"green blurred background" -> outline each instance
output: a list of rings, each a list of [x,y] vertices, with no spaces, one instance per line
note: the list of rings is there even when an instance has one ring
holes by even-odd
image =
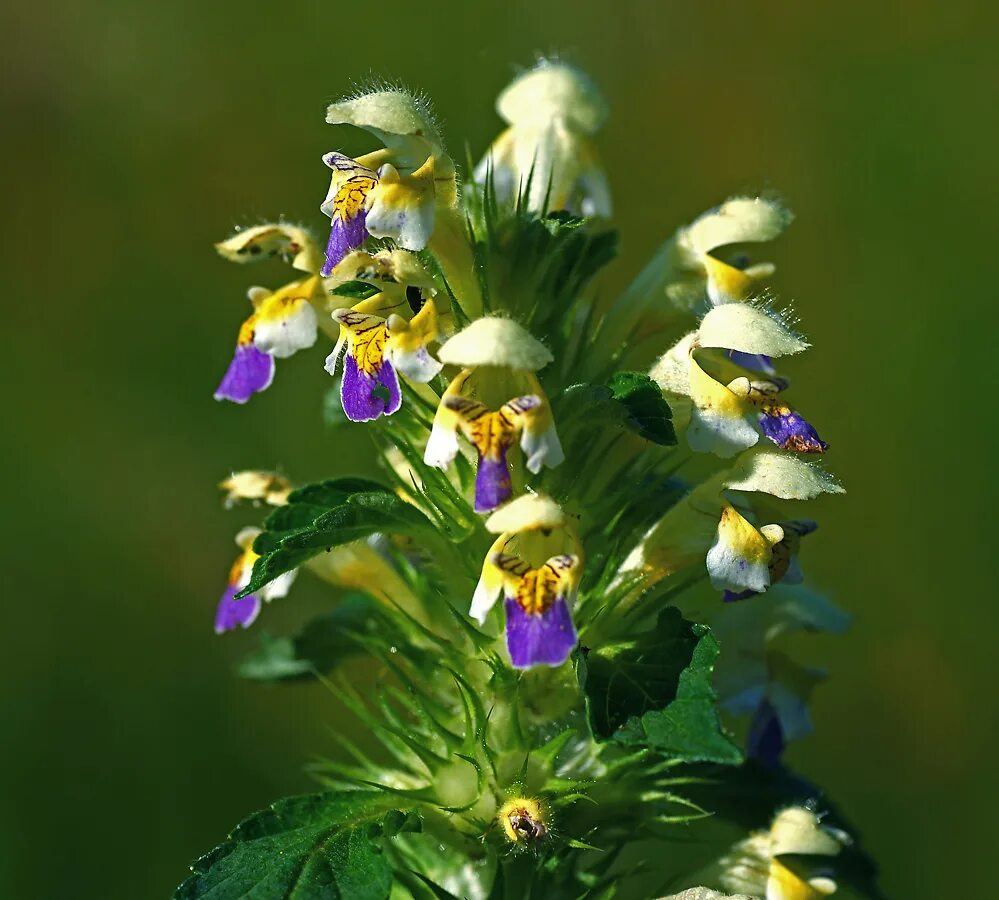
[[[815,349],[795,367],[800,403],[834,446],[827,459],[850,493],[817,506],[823,529],[805,551],[807,573],[858,617],[847,639],[814,639],[811,656],[833,672],[814,702],[818,733],[789,753],[858,822],[890,897],[968,897],[995,835],[993,657],[997,615],[985,528],[995,427],[981,390],[990,372],[995,315],[986,238],[996,207],[994,16],[975,3],[491,2],[418,4],[115,2],[5,3],[2,94],[4,342],[4,649],[0,893],[4,898],[166,897],[193,857],[211,847],[246,813],[310,784],[300,767],[312,754],[330,751],[337,707],[320,687],[269,688],[238,681],[230,669],[254,635],[215,638],[210,625],[239,526],[256,514],[223,512],[213,485],[233,468],[278,466],[299,480],[362,467],[370,447],[361,434],[325,431],[317,416],[327,384],[319,349],[281,364],[275,387],[244,409],[212,401],[253,282],[280,283],[281,268],[240,270],[217,259],[210,245],[238,225],[282,214],[324,228],[317,208],[329,180],[319,156],[327,150],[363,151],[370,142],[323,124],[324,104],[369,75],[396,77],[432,96],[456,155],[467,140],[477,157],[499,127],[492,100],[517,67],[555,50],[592,72],[614,111],[601,139],[623,231],[623,253],[604,283],[615,290],[675,227],[732,193],[776,188],[799,216],[773,251],[783,295],[793,297]],[[270,630],[290,630],[322,601],[307,585],[267,611]]]

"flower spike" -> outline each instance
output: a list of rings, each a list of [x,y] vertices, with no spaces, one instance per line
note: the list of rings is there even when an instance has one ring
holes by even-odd
[[[303,569],[336,589],[331,608],[285,636],[263,639],[240,673],[258,680],[322,679],[370,733],[366,741],[341,741],[350,758],[319,761],[320,792],[288,798],[244,821],[219,848],[198,860],[177,896],[280,894],[330,885],[345,894],[493,897],[504,893],[694,897],[750,896],[777,900],[818,900],[838,890],[860,899],[879,895],[865,862],[819,814],[809,785],[785,769],[784,748],[811,731],[810,695],[825,673],[785,653],[786,638],[843,631],[851,618],[801,582],[800,541],[817,528],[800,503],[843,488],[814,460],[828,445],[797,408],[780,360],[810,346],[763,285],[774,266],[754,258],[792,219],[779,203],[759,197],[734,197],[675,231],[617,298],[597,278],[619,247],[608,183],[594,144],[608,111],[590,79],[561,60],[546,60],[515,78],[496,103],[503,129],[463,186],[423,99],[383,83],[329,105],[325,120],[368,132],[371,151],[353,158],[335,149],[321,157],[331,180],[321,207],[330,235],[317,245],[302,226],[276,222],[241,230],[216,246],[234,262],[281,258],[295,270],[278,289],[255,287],[219,397],[241,403],[270,384],[279,361],[328,337],[326,371],[340,381],[323,396],[322,414],[340,444],[365,440],[342,420],[377,421],[368,434],[382,477],[348,475],[339,452],[328,477],[298,487],[273,471],[237,471],[221,485],[225,504],[261,517],[263,530],[245,529],[214,616],[217,633],[248,628]],[[357,658],[377,676],[363,691],[351,684]],[[650,858],[655,872],[628,864]]]

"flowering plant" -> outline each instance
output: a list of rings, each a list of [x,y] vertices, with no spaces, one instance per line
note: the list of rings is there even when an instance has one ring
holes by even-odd
[[[757,245],[776,239],[792,217],[778,201],[764,197],[731,198],[676,232],[619,298],[601,296],[595,278],[616,253],[609,187],[593,142],[606,114],[603,101],[586,75],[559,61],[544,61],[512,82],[497,103],[507,127],[463,182],[423,99],[385,85],[330,105],[327,122],[364,128],[380,146],[360,158],[327,152],[332,181],[321,209],[332,221],[325,252],[304,227],[278,221],[239,231],[216,248],[234,262],[281,256],[296,273],[279,289],[250,288],[252,308],[215,397],[241,404],[271,385],[277,361],[327,340],[326,371],[337,380],[332,418],[343,440],[361,438],[346,422],[364,422],[381,464],[381,478],[341,477],[298,486],[276,472],[240,471],[222,483],[229,503],[271,508],[260,526],[238,532],[239,553],[214,618],[217,633],[250,627],[304,570],[342,589],[330,611],[288,638],[267,637],[241,667],[244,676],[271,682],[322,677],[379,748],[363,750],[343,733],[338,754],[314,766],[319,792],[283,799],[240,824],[223,844],[194,864],[177,898],[564,898],[714,897],[719,890],[778,900],[878,896],[873,870],[819,790],[782,765],[784,746],[809,731],[808,695],[823,674],[788,655],[787,638],[799,632],[843,632],[849,617],[803,584],[798,551],[817,525],[799,513],[801,502],[843,489],[815,460],[828,445],[789,401],[778,361],[809,346],[765,286],[773,266],[755,259]]]

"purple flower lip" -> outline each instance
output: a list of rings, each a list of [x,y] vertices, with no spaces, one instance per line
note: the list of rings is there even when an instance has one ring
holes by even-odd
[[[763,411],[760,416],[760,427],[764,435],[782,449],[803,453],[824,453],[828,448],[828,444],[820,438],[815,428],[800,415],[786,407],[778,407],[775,411]]]
[[[559,666],[568,659],[578,640],[566,599],[560,595],[548,609],[540,613],[527,613],[515,599],[508,596],[505,601],[506,621],[506,643],[514,668],[524,669],[539,665]]]
[[[512,490],[510,474],[506,454],[507,450],[503,448],[498,459],[492,459],[488,456],[480,456],[478,469],[476,474],[474,511],[478,513],[485,513],[490,512],[502,505],[511,496]]]
[[[344,411],[349,420],[357,422],[370,421],[382,415],[390,415],[398,411],[401,405],[401,391],[398,378],[393,365],[384,358],[373,376],[360,371],[355,359],[347,353],[344,359],[344,373],[341,385],[341,400]]]
[[[239,585],[229,585],[223,595],[217,607],[214,626],[215,633],[220,634],[233,630],[237,627],[248,628],[253,622],[259,613],[261,606],[259,598],[252,594],[238,600],[234,598],[239,589]]]
[[[362,209],[355,215],[343,222],[338,216],[333,219],[325,255],[325,260],[320,273],[324,277],[328,277],[336,266],[352,251],[361,247],[368,235],[365,223],[366,219],[366,212]]]
[[[246,403],[253,394],[265,390],[273,380],[275,364],[273,357],[256,348],[253,344],[238,344],[231,362],[214,395],[215,400],[227,400],[240,404]]]

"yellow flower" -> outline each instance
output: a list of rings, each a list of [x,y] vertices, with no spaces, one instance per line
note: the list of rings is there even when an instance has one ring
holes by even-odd
[[[241,230],[215,247],[222,256],[233,261],[242,262],[279,256],[289,260],[295,269],[311,273],[309,277],[293,281],[274,291],[259,287],[252,287],[247,293],[254,310],[240,327],[233,359],[215,394],[216,398],[244,404],[253,394],[268,388],[273,378],[276,359],[286,358],[316,343],[319,321],[317,311],[325,308],[325,294],[320,276],[316,274],[319,262],[319,252],[310,236],[301,227],[278,223]]]
[[[363,94],[329,105],[325,121],[334,124],[350,124],[366,130],[384,143],[384,148],[354,159],[335,151],[324,155],[323,161],[332,171],[331,185],[320,210],[331,219],[331,230],[321,274],[329,275],[348,253],[361,246],[369,235],[394,240],[400,247],[411,250],[424,250],[433,232],[436,208],[452,209],[457,201],[454,164],[443,148],[439,134],[424,103],[404,90],[388,89]]]

